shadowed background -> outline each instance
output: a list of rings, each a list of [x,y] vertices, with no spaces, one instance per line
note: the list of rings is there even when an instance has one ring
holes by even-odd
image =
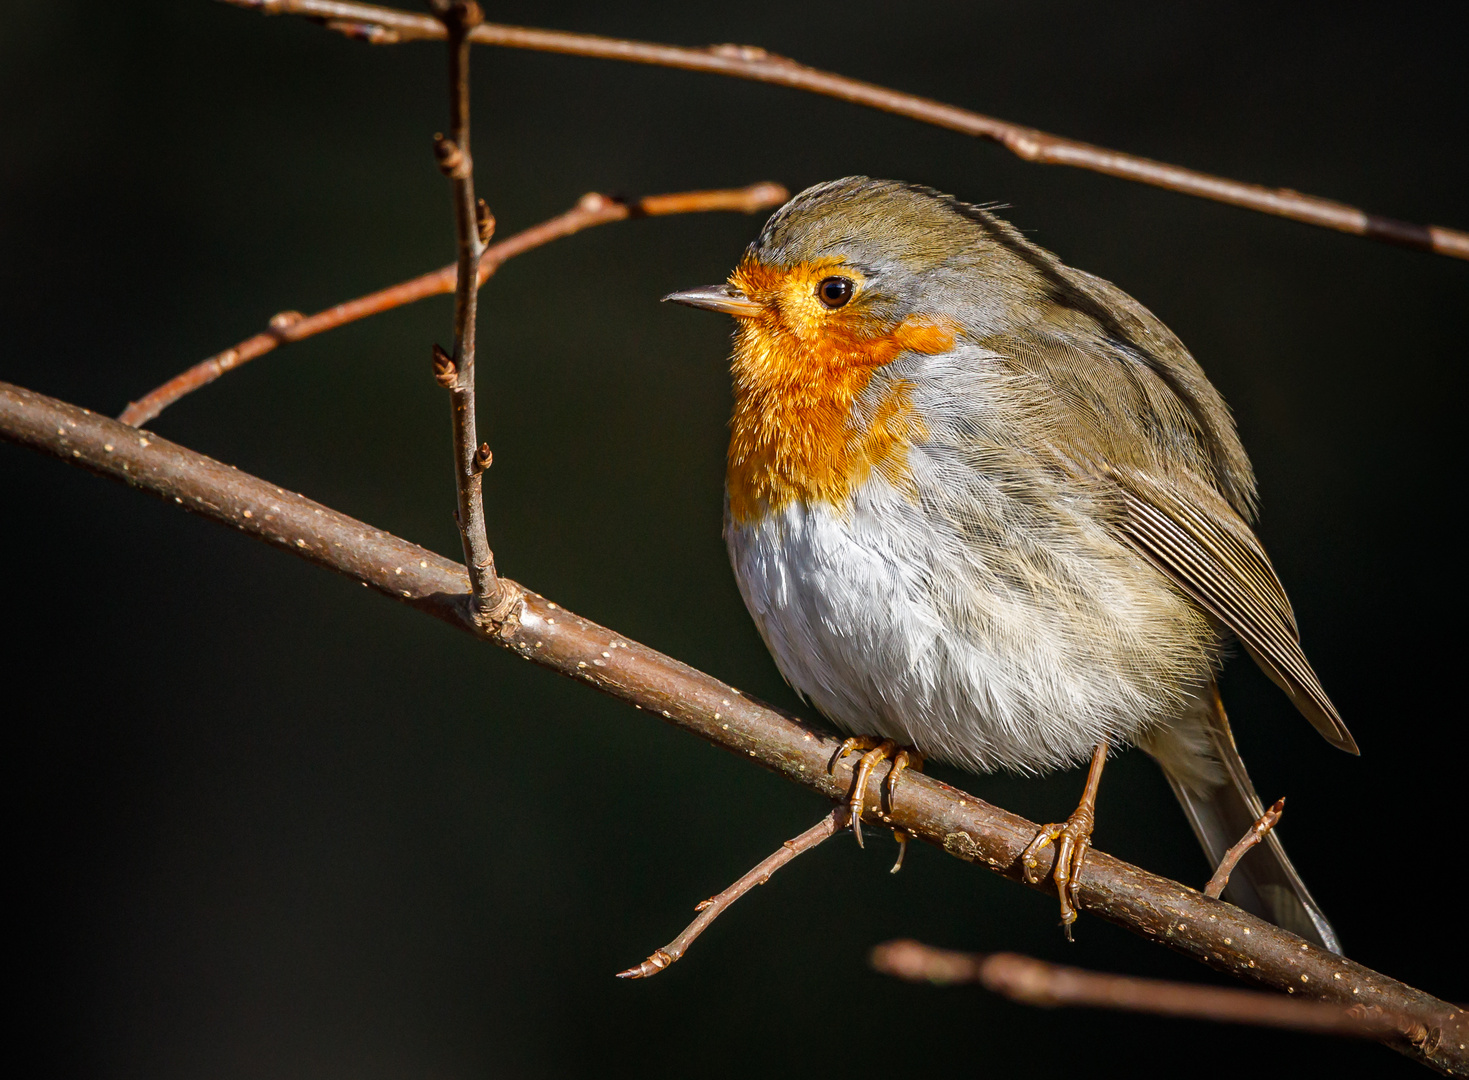
[[[1212,980],[1206,971],[1085,915],[1067,947],[1053,902],[920,846],[892,878],[890,841],[831,841],[740,902],[668,973],[635,985],[611,977],[672,937],[706,898],[825,811],[814,797],[636,712],[225,530],[11,446],[0,446],[0,551],[7,578],[0,710],[12,735],[12,978],[25,992],[12,1045],[57,1073],[110,1077],[699,1075],[936,1074],[940,1068],[1073,1075],[1072,1053],[1209,1078],[1251,1066],[1414,1075],[1391,1052],[1314,1038],[1109,1014],[1031,1010],[968,990],[902,986],[865,969],[867,948],[899,934],[954,948],[1016,951],[1104,970]],[[1023,164],[992,145],[821,98],[702,75],[478,48],[474,88],[477,180],[505,235],[568,207],[585,190],[637,194],[778,180],[792,188],[854,172],[920,181],[975,201],[999,200],[1036,241],[1133,293],[1182,336],[1232,405],[1262,481],[1262,536],[1296,605],[1308,654],[1364,750],[1360,760],[1330,750],[1247,660],[1230,665],[1223,692],[1261,796],[1290,798],[1282,837],[1354,958],[1453,1001],[1469,998],[1456,926],[1465,736],[1456,679],[1463,535],[1448,523],[1460,484],[1466,265],[1083,173]],[[309,312],[453,260],[449,196],[429,149],[447,114],[442,45],[368,48],[305,23],[199,2],[117,4],[9,0],[0,14],[0,377],[107,412],[291,307]],[[488,18],[691,44],[732,41],[1114,148],[1337,199],[1408,220],[1469,228],[1462,7],[1422,5],[1379,14],[1237,5],[889,5],[488,5]],[[784,706],[797,708],[742,609],[719,538],[729,328],[721,318],[657,305],[664,292],[722,279],[761,220],[724,214],[614,223],[515,260],[482,293],[481,429],[496,451],[486,490],[491,541],[504,572],[569,607]],[[448,554],[456,554],[446,399],[429,374],[429,342],[451,338],[447,296],[282,349],[179,404],[150,426],[164,435]],[[1096,844],[1151,869],[1200,884],[1209,872],[1157,770],[1130,752],[1103,779]],[[971,777],[939,769],[944,778],[1040,821],[1065,816],[1082,778]]]

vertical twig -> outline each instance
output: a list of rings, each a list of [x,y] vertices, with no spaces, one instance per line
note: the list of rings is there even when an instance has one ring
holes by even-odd
[[[487,537],[481,477],[491,460],[488,444],[479,442],[476,427],[475,383],[477,284],[479,260],[494,224],[486,205],[475,197],[470,139],[470,30],[484,19],[475,0],[433,0],[433,11],[445,26],[448,43],[450,98],[450,135],[436,135],[435,153],[440,168],[451,181],[458,244],[453,353],[447,359],[436,349],[435,376],[450,389],[457,502],[456,517],[471,585],[471,605],[475,623],[483,626],[496,620],[501,591]]]

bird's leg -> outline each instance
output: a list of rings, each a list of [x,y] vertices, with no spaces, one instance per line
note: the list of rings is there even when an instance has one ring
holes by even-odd
[[[868,736],[848,737],[841,745],[831,760],[830,769],[834,770],[836,763],[848,754],[857,751],[865,751],[859,761],[849,802],[853,832],[860,846],[864,846],[861,825],[864,792],[873,768],[885,760],[891,760],[892,764],[885,782],[889,810],[891,809],[895,785],[901,773],[909,769],[921,772],[925,760],[918,751],[899,747],[894,740]],[[900,854],[894,872],[901,866],[903,854],[906,850],[907,835],[900,830],[894,830],[900,846]]]
[[[1064,824],[1049,824],[1042,827],[1021,855],[1022,872],[1026,881],[1033,884],[1039,880],[1036,872],[1039,851],[1052,842],[1058,842],[1052,873],[1059,897],[1062,923],[1067,939],[1071,939],[1071,925],[1077,918],[1076,904],[1079,885],[1079,874],[1090,846],[1095,819],[1095,807],[1098,788],[1108,749],[1108,743],[1104,739],[1094,750],[1084,791],[1080,803]]]

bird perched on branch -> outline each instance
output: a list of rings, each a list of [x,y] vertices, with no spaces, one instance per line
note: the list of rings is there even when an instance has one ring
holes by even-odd
[[[1160,764],[1207,854],[1215,863],[1263,812],[1233,741],[1214,681],[1225,647],[1237,640],[1330,743],[1355,754],[1357,747],[1303,655],[1290,603],[1251,525],[1256,481],[1226,405],[1182,343],[1149,311],[1109,282],[1071,268],[987,210],[915,185],[852,176],[804,190],[771,217],[726,284],[673,294],[666,299],[735,316],[733,412],[724,534],[743,598],[786,680],[852,738],[842,751],[864,750],[852,799],[857,830],[869,770],[891,757],[887,788],[922,755],[972,770],[1037,772],[1092,761],[1083,801],[1066,823],[1044,826],[1021,859],[1032,877],[1040,849],[1055,843],[1054,877],[1068,934],[1093,822],[1097,786],[1108,749],[1137,744]],[[1230,899],[1337,952],[1337,938],[1272,833],[1234,872]]]

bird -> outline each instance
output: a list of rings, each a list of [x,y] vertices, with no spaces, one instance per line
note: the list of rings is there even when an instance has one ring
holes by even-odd
[[[1228,406],[1185,346],[1152,312],[1112,283],[1069,266],[992,211],[919,184],[852,176],[808,187],[773,213],[725,283],[673,293],[666,300],[733,316],[732,403],[723,532],[741,596],[782,676],[848,737],[836,756],[863,751],[851,803],[858,840],[869,771],[887,760],[890,800],[902,770],[935,759],[974,772],[1037,774],[1091,762],[1083,798],[1066,822],[1042,826],[1021,857],[1023,875],[1035,882],[1040,850],[1056,845],[1052,874],[1068,938],[1077,915],[1078,883],[1091,842],[1100,777],[1108,754],[1136,745],[1159,764],[1212,864],[1264,813],[1237,749],[1216,685],[1222,660],[1237,644],[1332,745],[1356,755],[1357,746],[1303,653],[1292,605],[1254,530],[1257,483]],[[1232,902],[1335,953],[1341,941],[1272,832],[1233,871],[1226,895]]]

